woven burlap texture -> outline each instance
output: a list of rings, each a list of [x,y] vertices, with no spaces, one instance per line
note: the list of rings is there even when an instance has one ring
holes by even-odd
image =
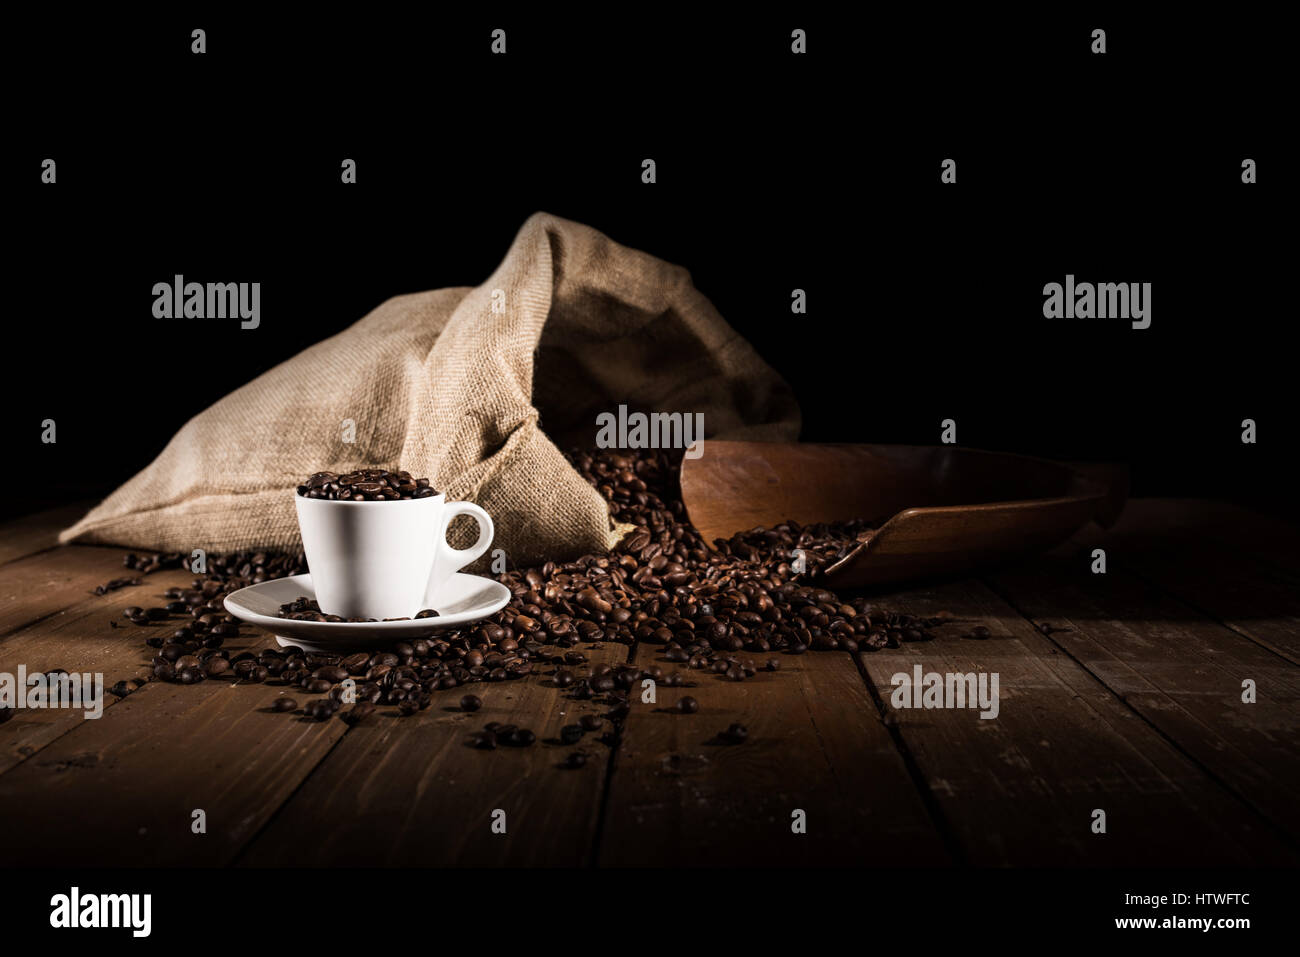
[[[597,414],[618,409],[703,413],[707,437],[795,439],[800,411],[788,387],[694,287],[686,270],[622,246],[586,226],[538,212],[526,221],[497,270],[476,288],[451,288],[393,297],[344,331],[294,356],[217,402],[184,425],[155,460],[59,537],[60,541],[106,543],[156,550],[297,549],[300,544],[292,498],[296,484],[314,471],[373,466],[404,469],[429,478],[453,500],[473,500],[494,516],[497,547],[504,548],[511,564],[560,559],[609,548],[617,538],[603,497],[571,467],[547,433],[567,443],[595,444]],[[296,316],[267,316],[264,321],[300,321]],[[350,421],[355,440],[345,442]]]

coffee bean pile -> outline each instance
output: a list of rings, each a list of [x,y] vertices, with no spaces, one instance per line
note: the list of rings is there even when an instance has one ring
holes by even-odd
[[[614,519],[637,527],[613,552],[503,575],[516,600],[500,615],[535,638],[539,634],[562,644],[576,633],[581,639],[664,644],[666,659],[747,677],[745,661],[734,657],[742,652],[756,653],[895,647],[901,642],[926,640],[936,621],[879,609],[860,596],[842,600],[829,590],[805,583],[818,563],[847,553],[872,527],[861,521],[806,526],[789,521],[772,529],[759,528],[717,542],[711,551],[687,521],[676,483],[678,457],[664,450],[632,454],[608,451],[573,455],[574,466],[607,498]],[[801,549],[810,560],[803,577],[793,571],[794,550]]]
[[[868,542],[882,521],[869,522],[857,519],[843,522],[810,524],[805,527],[791,520],[770,528],[758,528],[734,535],[729,539],[716,541],[715,546],[725,554],[764,565],[785,580],[794,576],[793,567],[799,557],[803,558],[805,576],[813,576],[823,569],[839,561]]]
[[[489,618],[372,654],[330,655],[289,647],[232,654],[222,645],[240,634],[240,623],[223,610],[222,597],[247,585],[306,572],[304,555],[261,552],[213,556],[189,588],[169,588],[165,607],[125,609],[127,619],[150,630],[153,679],[190,684],[212,679],[270,683],[317,697],[299,709],[293,698],[278,697],[270,710],[295,712],[319,721],[336,715],[354,724],[388,704],[403,716],[427,709],[434,694],[467,685],[542,677],[574,700],[604,703],[606,713],[585,715],[551,743],[575,746],[586,734],[604,729],[599,741],[612,748],[621,740],[630,690],[646,677],[665,687],[694,687],[693,672],[738,682],[781,668],[778,653],[799,655],[810,650],[870,651],[928,639],[945,617],[925,619],[879,607],[859,596],[843,598],[817,584],[816,570],[842,557],[871,535],[873,524],[861,521],[803,526],[790,522],[737,534],[709,548],[686,518],[676,479],[680,451],[574,452],[569,460],[608,502],[612,520],[635,527],[614,551],[505,572],[498,578],[512,592],[508,606]],[[592,665],[577,645],[601,642],[662,645],[662,659],[681,668]],[[351,494],[381,469],[338,475],[317,472],[299,491],[317,497]],[[488,725],[468,741],[474,747],[529,747],[537,738],[530,729]],[[385,473],[379,496],[437,494],[405,472]],[[128,557],[126,566],[142,573],[190,565],[180,552]],[[282,616],[306,620],[335,620],[303,597],[280,608]],[[671,709],[682,715],[699,710],[695,697],[683,696]],[[745,741],[749,734],[738,724],[720,736],[727,744]],[[483,706],[478,695],[463,694],[460,709],[469,713]],[[561,767],[581,768],[587,756],[575,750]]]
[[[335,615],[327,615],[322,612],[316,600],[301,596],[291,602],[282,604],[277,611],[277,617],[294,620],[328,622],[375,622],[379,619],[345,618]],[[430,607],[416,613],[413,619],[423,619],[439,617],[439,613]],[[384,618],[382,621],[410,621],[411,617]]]
[[[380,468],[365,468],[342,474],[326,471],[317,472],[296,488],[298,495],[315,499],[358,501],[379,501],[426,498],[440,494],[427,478],[413,478],[409,471],[401,470],[394,472]]]

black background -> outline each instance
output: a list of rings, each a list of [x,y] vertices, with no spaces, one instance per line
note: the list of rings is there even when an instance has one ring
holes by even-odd
[[[806,5],[710,18],[696,5],[567,16],[305,13],[288,18],[64,13],[6,27],[4,42],[9,97],[3,164],[8,251],[4,410],[9,478],[0,514],[31,512],[65,497],[103,494],[147,464],[179,426],[221,396],[400,293],[481,282],[499,262],[520,224],[537,209],[577,220],[691,270],[698,286],[792,384],[803,406],[805,440],[937,442],[941,418],[956,417],[962,445],[1131,463],[1136,493],[1213,495],[1291,513],[1289,464],[1295,440],[1290,258],[1282,259],[1294,220],[1281,137],[1294,120],[1281,83],[1287,33],[1256,12],[1145,24],[1095,6],[1077,15],[948,14],[928,5],[912,16],[818,13]],[[919,882],[885,862],[815,886],[760,872],[689,879],[626,872],[604,887],[579,874],[542,875],[540,894],[472,874],[211,872],[16,874],[1,902],[12,926],[43,927],[53,892],[151,890],[158,943],[211,930],[303,941],[360,931],[366,944],[413,930],[426,940],[490,923],[493,936],[578,934],[581,940],[673,939],[688,900],[736,941],[786,923],[869,926],[872,934],[982,942],[1052,932],[1110,938],[1114,917],[1150,913],[1120,906],[1123,892],[1252,891],[1260,929],[1281,920],[1283,873],[930,872]],[[1073,272],[1080,280],[1153,282],[1153,328],[1136,332],[1122,322],[1051,322],[1041,317],[1041,286]],[[261,281],[262,327],[153,320],[151,287],[178,272],[199,281]],[[809,30],[809,55],[789,54],[791,27]],[[790,289],[808,290],[810,315],[790,316]],[[506,27],[509,55],[489,55],[488,33]],[[1259,421],[1260,445],[1239,443],[1243,417]],[[940,160],[958,159],[958,185],[939,184]],[[1088,53],[1092,27],[1108,29],[1108,54]],[[359,161],[359,184],[338,183],[343,157]],[[208,54],[189,54],[192,27],[208,29]],[[58,185],[40,185],[40,161],[58,159]],[[1258,161],[1260,184],[1240,184],[1240,161]],[[640,183],[642,158],[658,161],[658,184]],[[40,443],[42,419],[58,420],[58,444]],[[79,938],[101,945],[119,936],[86,930]]]
[[[1294,515],[1289,467],[1295,437],[1292,326],[1282,248],[1294,208],[1285,181],[1282,30],[1263,22],[1142,23],[1096,8],[1077,15],[830,16],[800,7],[724,17],[667,8],[554,19],[531,14],[303,15],[298,23],[191,13],[181,18],[44,20],[9,36],[14,107],[5,162],[10,203],[9,358],[1,396],[14,457],[52,478],[14,486],[2,509],[9,514],[50,506],[58,497],[102,495],[146,465],[180,425],[223,395],[400,293],[483,281],[528,215],[539,209],[592,225],[618,241],[688,267],[699,287],[790,383],[803,406],[804,440],[938,443],[941,419],[956,418],[959,444],[1067,458],[1130,462],[1135,494],[1219,496]],[[153,319],[151,286],[178,273],[197,281],[261,281],[262,327]],[[1044,320],[1042,286],[1070,272],[1081,281],[1152,282],[1153,327],[1139,332],[1124,321]],[[792,27],[809,31],[809,54],[790,54]],[[190,54],[190,29],[207,29],[208,54]],[[509,54],[491,56],[489,33],[506,28]],[[339,183],[342,158],[358,161],[358,185]],[[808,316],[790,315],[793,288],[808,291]],[[1108,53],[1090,54],[1090,31],[1108,29]],[[58,184],[39,183],[43,158],[58,160]],[[1240,183],[1242,158],[1257,160],[1260,183]],[[1242,445],[1240,421],[1255,418],[1260,444]],[[939,183],[943,158],[958,160],[957,185]],[[58,421],[57,445],[39,441],[44,418]],[[640,182],[644,157],[657,160],[658,183]]]

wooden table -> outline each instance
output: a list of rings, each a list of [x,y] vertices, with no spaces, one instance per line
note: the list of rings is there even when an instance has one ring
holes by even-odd
[[[441,693],[428,711],[401,720],[388,707],[352,729],[338,719],[319,724],[267,710],[281,689],[216,680],[189,687],[154,682],[122,700],[110,697],[99,721],[68,710],[24,711],[0,727],[0,845],[6,864],[139,865],[504,864],[527,865],[1220,865],[1296,864],[1300,856],[1300,560],[1295,530],[1232,506],[1190,501],[1138,500],[1111,533],[1090,529],[1048,557],[986,576],[880,596],[880,603],[922,615],[949,611],[963,621],[942,627],[936,640],[858,656],[836,651],[782,657],[782,668],[738,684],[695,673],[695,689],[660,688],[657,705],[635,702],[617,750],[586,740],[592,760],[580,771],[556,767],[568,749],[545,742],[593,704],[568,699],[541,677],[476,687],[486,706],[475,716],[453,710],[460,692]],[[55,668],[103,673],[107,684],[148,671],[142,631],[121,618],[124,606],[158,604],[161,592],[190,578],[174,570],[100,598],[93,586],[124,574],[121,548],[55,547],[54,534],[77,515],[64,509],[11,523],[0,534],[0,673]],[[998,672],[1001,714],[989,721],[968,710],[894,710],[891,677],[917,665],[929,672]],[[467,733],[494,719],[531,727],[540,739],[532,748],[481,752],[466,745]],[[661,648],[605,645],[590,653],[593,661],[659,662]],[[750,741],[736,747],[714,737],[735,720],[749,726]],[[700,712],[686,717],[664,709],[686,692],[700,699]],[[1095,547],[1106,549],[1107,573],[1091,572]],[[979,623],[993,632],[986,641],[960,637]],[[1093,833],[1096,810],[1105,811],[1106,833]],[[1254,704],[1241,700],[1246,680],[1257,688]],[[261,633],[235,647],[270,641]],[[194,833],[199,808],[207,829]]]

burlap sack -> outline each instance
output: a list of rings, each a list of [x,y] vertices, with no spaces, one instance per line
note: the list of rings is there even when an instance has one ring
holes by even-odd
[[[315,345],[237,390],[189,421],[152,463],[59,537],[62,542],[96,542],[159,550],[297,549],[300,543],[291,496],[296,483],[312,472],[365,466],[400,467],[428,477],[452,499],[473,500],[489,511],[496,523],[496,542],[514,563],[530,563],[607,549],[616,539],[603,498],[571,468],[542,426],[566,444],[594,445],[597,414],[618,408],[703,413],[706,437],[794,439],[799,428],[799,410],[788,387],[693,287],[686,270],[616,244],[593,228],[537,213],[524,224],[499,268],[478,288],[452,288],[394,297],[340,334]],[[355,423],[355,442],[345,443],[345,419]]]

